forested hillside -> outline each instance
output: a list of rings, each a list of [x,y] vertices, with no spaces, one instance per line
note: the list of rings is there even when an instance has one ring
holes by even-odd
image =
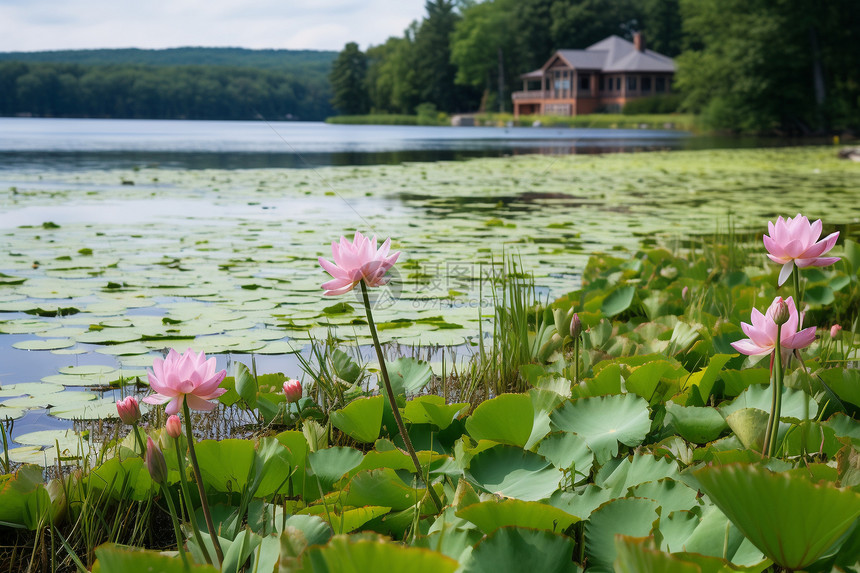
[[[22,53],[0,53],[0,115],[26,115],[60,117],[150,118],[160,119],[286,119],[321,120],[333,113],[328,75],[335,52],[275,50],[248,50],[236,48],[178,48],[165,50],[90,50]]]

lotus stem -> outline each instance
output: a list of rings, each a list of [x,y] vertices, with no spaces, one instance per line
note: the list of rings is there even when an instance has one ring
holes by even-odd
[[[167,502],[176,538],[178,548],[183,564],[185,570],[189,571],[190,569],[184,545],[184,541],[182,535],[176,511],[176,509],[171,496],[165,484],[161,482],[161,487],[162,493]]]
[[[188,443],[189,454],[197,485],[202,507],[208,530],[211,539],[216,553],[219,564],[223,562],[223,554],[213,522],[195,451],[194,446],[193,432],[191,423],[190,412],[187,402],[187,400],[183,400],[183,407],[186,430],[186,436]]]
[[[179,438],[174,438],[175,447],[180,477],[180,485],[183,496],[185,508],[196,540],[207,563],[212,564],[211,557],[204,543],[196,520],[187,483],[185,472],[185,461],[180,449],[180,442]]]
[[[795,264],[795,268],[793,273],[793,281],[795,304],[799,312],[800,312],[802,308],[802,293],[800,287],[800,269]]]
[[[578,384],[580,380],[580,340],[578,336],[574,342],[574,349],[575,371],[575,378],[574,380],[575,384]]]
[[[136,441],[141,450],[141,457],[144,458],[146,451],[146,447],[143,441],[143,439],[138,430],[138,422],[133,422],[132,425],[132,431],[135,435]]]
[[[778,325],[774,352],[773,379],[772,387],[773,391],[772,406],[764,441],[763,449],[767,457],[775,456],[778,436],[778,429],[781,407],[781,393],[783,381],[783,374],[780,337],[781,325]]]
[[[443,507],[429,480],[424,477],[421,465],[402,420],[391,385],[385,361],[379,341],[371,310],[367,288],[363,278],[360,282],[367,319],[379,363],[383,381],[387,395],[400,435],[413,462],[419,477],[425,484],[429,494],[439,512]]]

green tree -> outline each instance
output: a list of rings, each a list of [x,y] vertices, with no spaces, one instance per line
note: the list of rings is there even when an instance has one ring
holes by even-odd
[[[776,129],[803,133],[833,126],[856,126],[860,120],[860,57],[851,38],[860,20],[860,9],[854,0],[836,0],[825,2],[814,0],[682,0],[681,5],[687,44],[700,48],[688,50],[680,56],[677,83],[685,95],[685,108],[700,113],[711,126],[741,131],[770,131]]]
[[[391,37],[384,44],[369,48],[367,52],[368,58],[367,87],[372,109],[376,112],[385,112],[409,114],[414,112],[415,107],[420,103],[415,59],[414,36],[418,24],[414,22],[401,38]]]
[[[640,29],[644,34],[648,48],[673,58],[681,53],[683,32],[679,0],[641,0],[641,22]]]
[[[330,77],[333,93],[332,104],[339,112],[349,115],[366,114],[369,110],[369,102],[365,80],[367,72],[367,58],[355,42],[349,42],[338,55],[333,64]]]
[[[455,84],[456,68],[451,61],[451,49],[450,38],[461,16],[456,12],[454,0],[428,0],[425,6],[427,14],[416,33],[415,40],[416,83],[421,102],[433,103],[440,111],[449,112],[471,109],[477,104],[474,91]]]
[[[521,71],[522,63],[518,57],[517,32],[514,10],[517,4],[515,0],[490,0],[485,2],[468,6],[462,11],[462,19],[456,24],[451,39],[451,59],[457,68],[455,82],[459,85],[470,86],[483,89],[485,106],[490,109],[493,99],[501,112],[510,107],[508,103],[512,83]]]

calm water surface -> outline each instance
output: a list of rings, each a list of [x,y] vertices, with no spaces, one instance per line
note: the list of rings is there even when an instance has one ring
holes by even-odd
[[[0,170],[57,170],[105,168],[127,168],[137,165],[155,165],[178,168],[220,168],[227,169],[281,167],[299,168],[332,165],[361,165],[461,159],[535,153],[550,154],[595,153],[786,145],[786,140],[695,137],[686,132],[657,130],[605,129],[332,125],[319,122],[124,120],[27,118],[0,118]]]

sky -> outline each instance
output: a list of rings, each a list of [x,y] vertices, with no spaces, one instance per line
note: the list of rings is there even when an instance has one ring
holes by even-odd
[[[347,42],[356,41],[362,49],[384,42],[389,36],[401,36],[412,21],[423,17],[425,0],[0,0],[0,51],[27,51],[110,48],[162,48],[188,46],[331,50],[340,50]]]

